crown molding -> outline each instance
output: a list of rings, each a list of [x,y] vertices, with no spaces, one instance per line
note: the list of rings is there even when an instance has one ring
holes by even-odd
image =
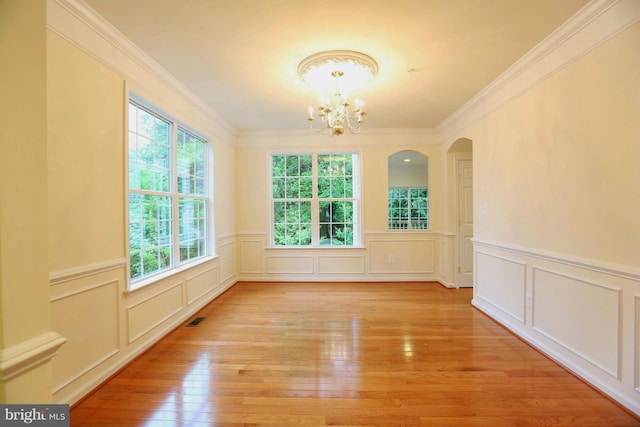
[[[461,107],[436,127],[439,142],[445,142],[505,104],[577,60],[640,19],[640,2],[636,0],[593,0],[587,4],[573,16],[542,41]]]
[[[306,147],[316,147],[328,144],[353,147],[364,144],[368,146],[379,145],[395,145],[399,146],[416,145],[439,145],[440,143],[434,130],[427,128],[418,129],[406,128],[366,128],[355,134],[346,133],[340,136],[330,136],[328,132],[316,133],[308,129],[255,131],[238,132],[236,140],[236,146],[245,148],[254,147],[270,147],[274,146],[283,147],[287,146]]]
[[[152,58],[130,40],[82,0],[48,0],[47,15],[47,27],[123,76],[129,81],[143,88],[150,87],[145,79],[138,77],[119,62],[113,61],[113,57],[100,48],[99,44],[106,42],[144,71],[154,77],[161,83],[186,99],[212,119],[216,126],[221,129],[226,138],[233,138],[237,131],[232,125]],[[85,27],[100,38],[83,33],[83,29],[78,26],[78,21]],[[62,14],[62,9],[75,19],[75,23]]]

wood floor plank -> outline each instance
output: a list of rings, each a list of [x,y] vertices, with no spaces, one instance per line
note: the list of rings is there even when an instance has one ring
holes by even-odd
[[[501,327],[471,306],[472,289],[447,289],[436,283],[242,283],[237,284],[197,314],[206,318],[196,327],[179,327],[71,410],[71,426],[317,426],[640,426],[640,420]]]

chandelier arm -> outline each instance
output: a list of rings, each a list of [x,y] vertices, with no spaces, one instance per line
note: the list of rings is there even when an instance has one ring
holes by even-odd
[[[359,120],[357,121],[355,125],[352,125],[351,120],[355,119],[359,119],[357,114],[353,114],[353,116],[350,112],[346,111],[345,114],[346,122],[349,128],[352,133],[357,133],[361,128],[362,121],[361,117],[361,115]],[[354,130],[357,130],[357,132],[354,132]]]
[[[313,123],[314,120],[312,119],[308,119],[309,121],[309,128],[313,131],[317,133],[323,132],[327,127],[328,126],[324,126],[324,125],[319,128],[314,128]],[[323,122],[324,124],[324,119]]]

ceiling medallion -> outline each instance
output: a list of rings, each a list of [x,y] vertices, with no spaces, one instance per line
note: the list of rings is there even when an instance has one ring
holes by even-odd
[[[313,89],[321,93],[318,111],[322,126],[314,129],[314,108],[310,106],[308,112],[309,127],[316,132],[321,132],[328,128],[330,135],[342,135],[346,129],[355,134],[360,131],[365,113],[363,109],[364,103],[361,99],[355,98],[353,110],[348,100],[348,93],[367,84],[377,75],[378,65],[374,59],[367,55],[356,51],[338,50],[317,53],[306,58],[301,62],[298,68],[298,76]]]

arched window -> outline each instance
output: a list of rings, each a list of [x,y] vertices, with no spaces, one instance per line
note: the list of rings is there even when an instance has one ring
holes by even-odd
[[[388,158],[388,226],[389,230],[410,229],[429,229],[428,162],[428,157],[416,151],[406,150],[395,153]]]

